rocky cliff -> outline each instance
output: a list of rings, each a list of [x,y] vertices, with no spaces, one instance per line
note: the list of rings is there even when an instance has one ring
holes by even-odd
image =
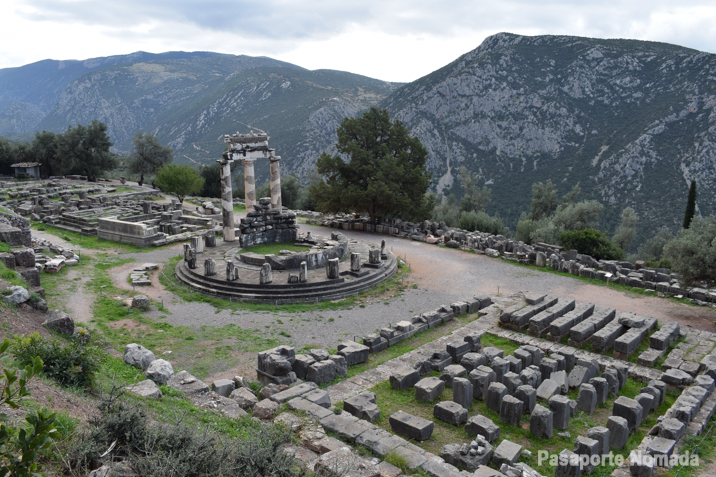
[[[605,225],[613,227],[622,208],[632,205],[640,216],[642,234],[664,225],[675,227],[682,222],[689,182],[696,178],[699,190],[698,206],[702,214],[716,213],[716,113],[716,55],[667,44],[625,40],[603,40],[562,36],[527,37],[503,33],[487,38],[482,45],[439,70],[399,89],[381,105],[391,110],[391,116],[402,120],[430,151],[429,165],[441,190],[451,191],[458,167],[465,166],[479,175],[484,184],[492,184],[493,200],[492,209],[514,225],[521,212],[529,209],[532,183],[552,179],[564,193],[578,183],[586,197],[597,198],[606,205]]]

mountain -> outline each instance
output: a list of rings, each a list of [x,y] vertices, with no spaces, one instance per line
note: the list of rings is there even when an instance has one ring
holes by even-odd
[[[45,60],[15,68],[0,69],[0,134],[32,132],[38,123],[57,101],[61,93],[73,80],[90,71],[114,65],[165,59],[180,59],[214,57],[221,54],[209,52],[170,52],[155,54],[140,51],[130,54],[88,59],[83,61],[73,60]]]
[[[563,194],[579,183],[583,198],[596,198],[606,205],[604,225],[613,229],[624,206],[633,206],[639,215],[642,238],[665,224],[675,230],[682,222],[690,180],[696,179],[699,191],[698,206],[702,214],[716,213],[716,55],[668,44],[629,40],[605,40],[564,36],[524,36],[502,33],[487,38],[480,46],[442,68],[401,88],[380,104],[418,136],[429,151],[429,167],[442,190],[462,193],[454,180],[460,165],[478,174],[484,184],[491,184],[493,201],[489,211],[499,213],[513,228],[521,212],[529,209],[532,183],[551,179]]]

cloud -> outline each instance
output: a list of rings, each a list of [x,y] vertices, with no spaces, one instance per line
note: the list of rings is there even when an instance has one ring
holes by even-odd
[[[309,68],[342,69],[387,80],[411,81],[440,67],[478,46],[486,36],[501,31],[529,35],[551,34],[606,38],[629,38],[673,43],[706,51],[716,51],[716,4],[711,0],[692,0],[687,4],[677,4],[671,0],[632,0],[628,2],[613,0],[451,0],[330,0],[211,0],[199,2],[184,0],[125,0],[121,1],[81,0],[8,0],[10,7],[0,5],[0,46],[0,54],[13,62],[25,57],[24,63],[52,56],[59,59],[103,56],[134,51],[200,50],[273,57]],[[23,42],[12,41],[22,35]]]

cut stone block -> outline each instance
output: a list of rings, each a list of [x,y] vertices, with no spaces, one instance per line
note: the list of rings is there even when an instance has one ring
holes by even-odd
[[[515,390],[520,386],[524,384],[521,382],[520,376],[510,371],[503,376],[502,382],[507,388],[509,394],[514,394]]]
[[[570,389],[579,388],[582,384],[587,383],[591,378],[589,369],[582,366],[576,365],[569,374],[568,379],[568,385]]]
[[[590,474],[594,471],[595,465],[591,463],[591,457],[600,454],[600,443],[593,439],[582,436],[577,436],[575,443],[574,452],[581,456],[587,456],[588,463],[582,467],[583,472]]]
[[[461,365],[466,369],[468,373],[480,366],[485,365],[487,361],[485,356],[481,353],[471,353],[473,352],[465,354],[460,362]]]
[[[519,426],[520,421],[523,410],[523,402],[519,399],[510,395],[506,395],[502,400],[500,404],[500,421],[516,427]]]
[[[486,357],[488,361],[488,362],[492,362],[493,359],[497,357],[503,358],[504,356],[504,351],[500,349],[493,347],[485,347],[482,351],[482,352]]]
[[[433,409],[433,415],[434,417],[450,424],[457,425],[464,424],[467,420],[468,414],[467,409],[455,402],[451,401],[444,401],[435,405]]]
[[[503,376],[510,370],[510,365],[509,361],[499,357],[495,357],[491,362],[490,367],[494,371],[496,375],[496,380],[501,383]]]
[[[549,378],[553,372],[559,371],[558,366],[559,368],[557,361],[550,358],[544,358],[540,361],[539,366],[541,373],[541,377],[543,381]]]
[[[370,348],[362,344],[350,341],[338,345],[337,350],[338,350],[337,354],[344,357],[348,366],[353,366],[367,361],[370,353]]]
[[[411,415],[402,411],[398,411],[389,417],[389,420],[392,430],[397,433],[419,441],[423,441],[429,439],[432,434],[434,427],[434,422],[427,420],[423,418]]]
[[[301,379],[305,379],[309,367],[317,361],[311,356],[306,354],[298,354],[295,356],[295,360],[292,366],[293,371],[296,373],[297,378]]]
[[[500,413],[500,405],[502,401],[508,393],[506,386],[501,383],[491,383],[489,386],[487,391],[486,404],[489,409],[497,413]]]
[[[486,417],[481,415],[475,415],[477,416],[470,417],[465,427],[466,432],[470,435],[476,436],[479,435],[483,436],[488,442],[493,442],[500,437],[500,428],[493,421]]]
[[[446,349],[452,358],[453,363],[459,363],[462,359],[470,350],[470,343],[464,342],[451,342],[446,345]]]
[[[258,402],[254,407],[252,411],[253,417],[260,419],[268,420],[273,418],[279,408],[279,404],[274,401],[270,399],[265,399]]]
[[[155,382],[149,379],[147,379],[126,387],[124,388],[130,393],[142,397],[150,399],[159,400],[162,398],[162,393],[161,391]]]
[[[392,387],[398,390],[403,391],[415,385],[420,379],[418,372],[408,367],[403,366],[393,371],[390,377],[390,382]]]
[[[292,387],[283,391],[274,394],[270,396],[270,399],[280,404],[282,404],[296,397],[302,396],[318,388],[317,384],[313,382],[307,382]]]
[[[534,366],[531,366],[524,370],[520,374],[520,378],[523,384],[529,385],[537,389],[541,383],[541,373],[538,367]]]
[[[529,414],[532,413],[534,408],[536,404],[536,399],[537,395],[536,391],[533,387],[526,385],[522,385],[517,388],[514,394],[516,398],[523,402],[523,413]]]
[[[415,385],[415,399],[418,401],[425,402],[437,400],[443,392],[446,384],[439,378],[434,376],[421,379]]]
[[[609,454],[610,436],[610,432],[608,428],[599,426],[588,429],[587,433],[587,437],[596,441],[599,443],[599,454],[604,455]]]
[[[506,360],[510,363],[509,371],[513,373],[519,374],[522,370],[523,369],[522,365],[522,361],[516,358],[512,355],[508,355],[505,359]]]
[[[523,447],[520,445],[504,439],[493,452],[492,461],[496,466],[500,466],[504,464],[512,465],[517,462],[521,455]]]
[[[596,401],[597,405],[606,403],[608,396],[608,383],[606,379],[599,377],[595,377],[588,382],[594,387],[596,394]]]
[[[579,455],[567,449],[565,449],[559,453],[558,464],[555,471],[555,477],[581,477],[582,473],[582,468]]]
[[[319,384],[326,384],[332,382],[336,376],[336,366],[334,362],[329,360],[313,363],[308,369],[306,376],[306,380]]]
[[[447,387],[452,387],[452,382],[455,377],[465,377],[467,374],[467,370],[460,365],[455,364],[448,366],[443,369],[440,377],[445,383]]]
[[[532,412],[530,418],[530,430],[531,434],[538,438],[552,438],[553,434],[553,413],[548,409],[538,404],[536,404]]]
[[[532,365],[532,354],[523,348],[519,348],[514,351],[513,356],[521,361],[522,361],[522,368],[524,369],[531,365]]]
[[[609,444],[611,449],[618,450],[623,449],[627,442],[629,435],[629,426],[628,422],[625,418],[616,416],[610,416],[607,421],[607,426],[606,426],[610,433],[610,439]]]
[[[597,401],[596,391],[593,385],[589,384],[582,384],[579,389],[577,401],[577,409],[588,414],[589,415],[593,414],[596,407]]]
[[[648,386],[641,388],[640,393],[645,394],[650,394],[654,398],[651,409],[647,412],[659,410],[658,409],[660,403],[661,395],[661,391],[655,387],[651,386]]]
[[[568,381],[568,376],[566,371],[559,371],[554,373],[550,376],[550,380],[554,381],[559,385],[561,394],[567,394],[569,390]]]
[[[221,379],[213,382],[211,388],[215,392],[219,395],[225,397],[229,397],[231,393],[235,388],[235,384],[233,380],[227,379]]]
[[[553,423],[555,429],[562,430],[566,430],[568,429],[570,414],[571,416],[570,399],[566,396],[558,395],[550,398],[548,402],[550,411],[553,411]]]
[[[452,383],[453,393],[453,401],[457,403],[467,410],[472,407],[473,395],[474,393],[472,383],[468,379],[456,377],[454,378]]]
[[[671,439],[667,439],[662,437],[656,437],[647,445],[646,452],[651,455],[656,456],[662,455],[670,457],[672,454],[676,445],[676,441]]]
[[[375,392],[366,391],[343,401],[343,410],[351,414],[360,419],[364,419],[369,422],[373,422],[380,417],[380,410],[376,402]]]
[[[626,419],[630,433],[638,430],[644,415],[643,407],[636,401],[625,396],[621,396],[615,400],[612,415]]]
[[[324,428],[326,430],[335,433],[340,438],[350,442],[354,442],[358,436],[369,429],[368,424],[361,420],[353,421],[341,416],[332,414],[322,419],[321,418],[320,423]]]
[[[700,375],[695,378],[695,384],[703,388],[710,393],[714,390],[715,382],[713,378],[709,376],[705,375]]]
[[[560,392],[560,386],[554,381],[550,379],[545,379],[540,385],[536,391],[536,396],[541,399],[547,400],[555,394]]]

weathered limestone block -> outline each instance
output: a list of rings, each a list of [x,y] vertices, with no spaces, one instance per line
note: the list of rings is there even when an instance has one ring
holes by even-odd
[[[644,412],[643,407],[636,401],[621,395],[615,401],[613,405],[613,416],[622,417],[627,421],[629,431],[632,433],[637,431],[641,423]]]
[[[235,281],[239,279],[239,276],[238,269],[233,262],[229,261],[226,265],[226,280],[229,281]]]
[[[459,377],[465,377],[467,374],[467,370],[460,365],[449,365],[443,369],[440,378],[445,382],[447,387],[452,387],[452,383],[454,378]]]
[[[235,388],[235,384],[233,380],[227,379],[220,379],[213,382],[211,386],[212,391],[216,392],[219,396],[229,397]]]
[[[369,252],[369,264],[379,264],[381,263],[380,256],[380,250],[378,249],[370,249]]]
[[[537,395],[536,390],[532,387],[528,385],[523,385],[516,388],[516,390],[514,394],[516,398],[521,400],[523,403],[523,413],[528,414],[532,413],[534,408],[536,404],[536,399]]]
[[[463,424],[467,421],[468,413],[466,408],[456,402],[450,401],[444,401],[435,405],[433,409],[433,415],[434,417],[450,424],[457,425]]]
[[[157,359],[153,361],[145,371],[145,376],[160,385],[166,384],[174,375],[173,369],[170,363],[162,359]]]
[[[75,325],[73,318],[66,313],[59,310],[52,310],[49,317],[47,319],[42,325],[56,332],[70,336],[74,333]]]
[[[541,439],[552,438],[553,434],[553,413],[548,409],[540,405],[535,405],[530,417],[530,433],[536,437]]]
[[[351,270],[353,272],[360,272],[361,268],[361,257],[360,253],[353,252],[350,256]]]
[[[207,276],[211,276],[216,275],[216,261],[210,258],[205,260],[204,265],[204,275]]]
[[[550,398],[548,402],[549,404],[549,408],[553,413],[553,423],[555,429],[562,430],[566,430],[568,429],[570,414],[571,416],[570,399],[566,396],[558,395]]]
[[[501,412],[500,411],[500,405],[502,401],[508,393],[506,386],[501,383],[494,382],[490,384],[487,391],[486,400],[486,404],[488,408],[497,413]]]
[[[415,416],[409,414],[402,411],[398,411],[389,417],[389,420],[392,430],[397,433],[419,441],[425,441],[431,437],[434,427],[434,422]]]
[[[427,377],[422,379],[415,384],[415,400],[424,402],[433,401],[439,397],[443,392],[445,387],[445,383],[437,377]]]
[[[482,400],[486,400],[487,396],[487,391],[491,383],[495,382],[496,378],[496,375],[492,369],[486,366],[480,366],[469,373],[468,377],[473,385],[473,390],[475,399]]]
[[[457,377],[452,380],[453,397],[453,401],[466,409],[466,410],[472,408],[473,394],[473,385],[468,379]],[[465,415],[465,420],[468,418]]]
[[[143,370],[146,370],[150,365],[156,359],[154,353],[140,345],[132,343],[125,346],[125,349],[123,359],[126,364]]]
[[[577,401],[577,409],[588,414],[589,415],[593,414],[596,407],[597,401],[597,394],[595,389],[593,385],[589,384],[582,384],[579,389]]]
[[[149,379],[147,379],[126,387],[125,388],[127,391],[138,396],[151,399],[158,400],[162,398],[162,393],[161,391],[155,382]]]
[[[335,378],[336,374],[336,366],[334,362],[330,360],[317,362],[309,366],[306,376],[306,380],[319,384],[324,384],[332,382]]]
[[[211,230],[206,232],[204,236],[205,238],[205,246],[211,248],[216,247],[216,238],[215,234],[213,230]]]
[[[579,455],[567,449],[565,449],[559,453],[558,464],[555,473],[555,477],[581,477],[582,473],[582,468]]]
[[[390,382],[392,387],[398,390],[403,391],[413,386],[420,381],[420,377],[416,370],[406,367],[401,367],[395,370],[394,370],[390,377]]]
[[[370,353],[370,348],[362,344],[351,341],[338,344],[338,355],[342,356],[345,358],[347,366],[353,366],[367,361]]]
[[[587,456],[588,463],[583,466],[583,472],[590,474],[594,471],[595,465],[591,463],[591,456],[600,454],[600,443],[593,439],[582,436],[578,436],[575,441],[574,452],[581,456]]]
[[[500,466],[504,464],[512,465],[515,464],[520,457],[523,449],[522,446],[505,439],[498,446],[494,451],[492,461],[496,466]]]
[[[299,283],[306,283],[307,281],[307,262],[303,261],[300,264],[299,279]]]
[[[326,277],[329,279],[336,279],[340,278],[339,271],[339,258],[335,258],[327,260],[326,265]]]
[[[523,402],[519,399],[510,395],[506,395],[502,400],[500,404],[500,421],[513,426],[518,426],[523,412]]]
[[[260,271],[260,277],[259,284],[263,285],[272,283],[272,270],[270,264],[264,263]]]
[[[380,410],[377,405],[375,393],[367,391],[344,401],[344,410],[349,413],[360,419],[364,419],[370,422],[373,422],[380,418]]]

